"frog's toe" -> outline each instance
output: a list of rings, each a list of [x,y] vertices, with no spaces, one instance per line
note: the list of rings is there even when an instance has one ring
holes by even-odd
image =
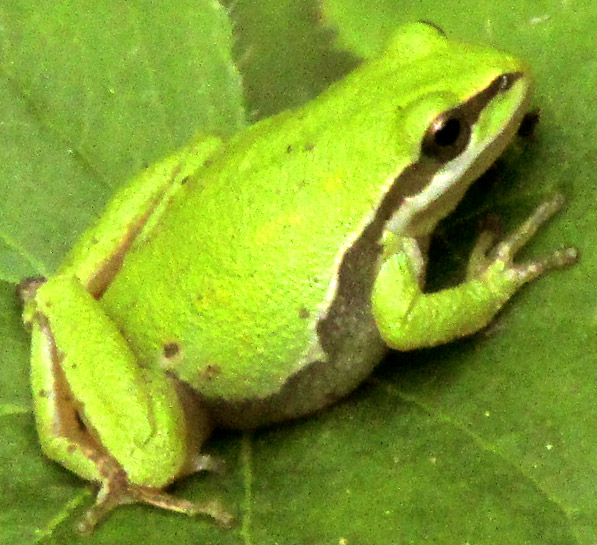
[[[534,236],[539,228],[549,220],[555,213],[561,209],[564,203],[564,199],[561,194],[557,194],[550,199],[545,201],[538,206],[528,219],[524,222],[506,238],[495,247],[492,253],[492,260],[507,263],[512,263],[514,257]]]
[[[575,264],[579,258],[579,253],[577,248],[573,247],[564,247],[556,250],[544,257],[521,264],[512,265],[509,270],[516,275],[520,283],[526,283],[544,274],[548,271],[563,268]]]
[[[577,262],[579,257],[578,249],[571,247],[560,248],[543,257],[520,264],[513,263],[515,256],[533,237],[539,228],[551,218],[556,212],[562,208],[564,201],[562,195],[558,194],[539,205],[530,217],[508,236],[489,250],[496,238],[496,233],[489,230],[482,232],[471,256],[467,272],[467,279],[483,277],[485,272],[494,271],[504,276],[508,282],[516,286],[520,286],[542,275],[551,270],[567,267]]]

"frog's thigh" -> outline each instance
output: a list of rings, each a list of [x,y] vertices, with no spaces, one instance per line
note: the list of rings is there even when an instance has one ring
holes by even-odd
[[[183,469],[186,457],[186,431],[183,409],[174,385],[161,371],[142,367],[116,326],[104,312],[100,303],[90,296],[73,275],[58,275],[40,287],[35,297],[37,312],[34,322],[34,346],[32,358],[32,381],[38,430],[47,454],[84,478],[98,479],[97,458],[100,452],[108,452],[126,471],[130,482],[152,486],[164,486]],[[93,422],[93,430],[86,430],[86,422]]]
[[[390,347],[401,350],[407,350],[438,345],[475,332],[486,326],[518,287],[518,283],[504,281],[504,277],[498,277],[494,283],[489,279],[480,280],[473,279],[452,288],[429,294],[422,293],[407,255],[401,252],[392,256],[384,262],[376,279],[372,296],[373,312],[381,336]]]
[[[37,430],[43,452],[50,458],[87,480],[100,480],[98,466],[94,459],[94,449],[91,445],[88,438],[81,430],[76,410],[71,401],[69,391],[60,368],[55,361],[55,349],[53,341],[47,330],[47,326],[36,319],[32,326],[31,365],[31,382]]]

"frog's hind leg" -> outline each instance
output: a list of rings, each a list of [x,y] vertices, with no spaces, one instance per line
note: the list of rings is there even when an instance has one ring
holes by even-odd
[[[158,222],[162,214],[176,197],[188,187],[190,179],[199,173],[213,153],[222,145],[218,138],[205,136],[200,138],[161,161],[143,171],[115,193],[98,222],[85,232],[66,258],[59,272],[72,271],[94,297],[99,298],[107,288],[118,271],[127,252],[135,244],[142,243]]]
[[[174,497],[161,490],[179,477],[198,471],[220,469],[218,461],[199,452],[201,444],[210,430],[208,413],[197,404],[193,413],[188,413],[184,408],[188,403],[177,382],[164,375],[162,371],[142,366],[117,327],[104,312],[100,304],[73,275],[57,275],[46,281],[36,279],[22,285],[21,294],[25,301],[24,315],[32,329],[31,380],[37,429],[43,451],[46,455],[85,479],[101,483],[97,500],[78,526],[81,531],[89,531],[107,514],[120,504],[144,503],[191,515],[202,514],[209,515],[225,527],[233,518],[215,501],[196,503]]]

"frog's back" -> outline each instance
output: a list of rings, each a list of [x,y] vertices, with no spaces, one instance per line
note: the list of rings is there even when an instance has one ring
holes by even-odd
[[[116,316],[133,344],[145,359],[157,359],[209,399],[257,399],[278,392],[288,378],[313,362],[328,358],[317,331],[335,295],[343,255],[360,236],[384,192],[380,177],[390,183],[400,158],[396,150],[380,153],[377,165],[369,150],[387,148],[384,130],[365,136],[353,120],[367,107],[331,96],[338,106],[316,102],[304,109],[262,122],[235,139],[196,178],[189,180],[160,223],[142,245],[137,245],[127,256],[123,268],[103,298],[108,311]],[[371,320],[370,332],[375,331],[367,301],[362,299],[360,326]],[[374,335],[374,359],[379,359],[381,341]],[[362,276],[373,274],[375,255],[372,260],[362,271]],[[337,142],[341,134],[346,144]]]
[[[119,275],[104,296],[107,311],[114,316],[143,360],[156,361],[187,382],[234,425],[250,425],[310,412],[350,391],[369,373],[385,351],[372,318],[369,297],[377,269],[383,226],[405,192],[394,181],[420,151],[420,135],[401,131],[403,110],[427,89],[412,84],[413,77],[432,82],[437,63],[414,69],[396,59],[383,59],[364,66],[307,106],[259,123],[231,140],[197,175],[188,181],[154,230],[129,252]],[[462,67],[455,66],[449,86],[457,87]]]
[[[297,128],[297,134],[267,133],[268,122],[238,141],[235,155],[216,157],[203,174],[185,184],[185,197],[177,201],[144,244],[133,249],[104,299],[109,312],[117,316],[132,343],[145,359],[157,359],[209,399],[242,401],[266,398],[279,391],[287,379],[313,363],[327,358],[316,330],[334,296],[342,256],[366,223],[378,194],[363,195],[357,208],[351,200],[350,176],[356,167],[342,159],[335,163],[323,156],[332,143],[323,141],[321,133],[314,138]],[[279,151],[265,164],[254,156],[262,146]],[[359,321],[361,332],[366,321],[371,321],[370,333],[375,331],[367,304]],[[378,361],[382,342],[376,340],[373,360]],[[300,125],[300,121],[289,115],[287,123]],[[267,145],[261,139],[260,132],[266,132]],[[266,414],[260,407],[254,414]],[[247,415],[246,407],[238,412]]]

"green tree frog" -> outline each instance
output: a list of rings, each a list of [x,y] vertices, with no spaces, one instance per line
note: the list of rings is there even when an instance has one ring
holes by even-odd
[[[81,477],[101,484],[96,501],[79,525],[88,531],[109,511],[122,503],[143,502],[189,514],[205,513],[227,526],[232,518],[215,499],[196,504],[168,494],[162,490],[180,476],[218,468],[218,463],[200,450],[213,427],[248,429],[313,413],[351,392],[372,370],[389,348],[405,351],[444,343],[482,329],[521,286],[550,269],[572,264],[577,258],[574,248],[559,249],[544,259],[515,265],[512,258],[562,202],[558,197],[544,204],[512,235],[496,245],[484,235],[473,254],[466,279],[458,286],[434,293],[423,293],[427,241],[439,220],[453,210],[471,183],[488,168],[515,135],[527,111],[531,84],[526,65],[506,54],[449,40],[433,25],[418,23],[400,27],[381,56],[364,64],[307,105],[259,122],[225,142],[205,136],[140,174],[116,194],[97,224],[84,235],[56,274],[48,279],[28,279],[19,286],[24,305],[23,319],[32,329],[31,371],[37,429],[44,453]]]

